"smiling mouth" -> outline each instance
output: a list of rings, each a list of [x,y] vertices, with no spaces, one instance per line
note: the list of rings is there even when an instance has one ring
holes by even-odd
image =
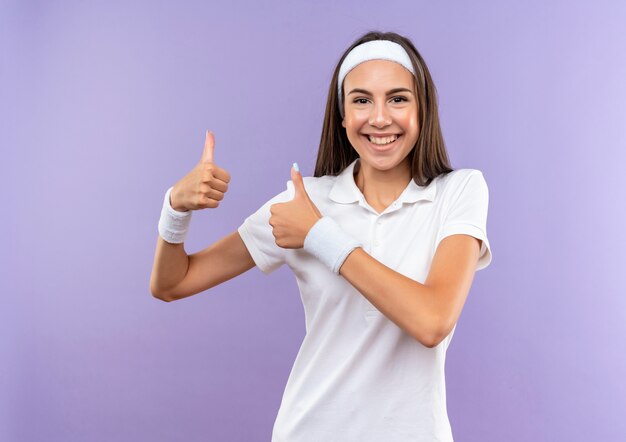
[[[381,144],[376,143],[371,141],[369,135],[363,135],[367,143],[373,150],[381,152],[387,151],[393,148],[401,138],[403,134],[397,134],[393,140],[387,143]],[[387,137],[383,140],[391,140],[393,137]]]

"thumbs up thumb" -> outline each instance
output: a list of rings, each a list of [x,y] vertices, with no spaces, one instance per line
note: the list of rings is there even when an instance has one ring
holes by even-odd
[[[308,195],[305,189],[304,182],[297,163],[294,163],[291,172],[291,176],[294,186],[294,198],[299,197],[304,197],[308,198]]]
[[[207,130],[205,139],[205,143],[201,161],[203,163],[214,163],[214,145],[215,141],[213,133]]]

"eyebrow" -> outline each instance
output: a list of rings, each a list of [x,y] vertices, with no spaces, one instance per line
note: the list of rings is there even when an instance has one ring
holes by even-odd
[[[388,91],[387,90],[387,95],[389,95],[400,92],[407,92],[412,93],[414,92],[409,89],[405,88],[395,88]],[[355,93],[360,93],[372,96],[372,93],[364,89],[356,88],[354,89],[347,94],[349,95]]]

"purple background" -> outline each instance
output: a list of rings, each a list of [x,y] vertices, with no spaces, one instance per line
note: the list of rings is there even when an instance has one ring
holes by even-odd
[[[395,31],[410,37],[424,56],[438,88],[443,128],[453,167],[482,169],[490,190],[488,233],[493,253],[493,264],[477,274],[447,356],[448,411],[456,441],[619,441],[626,436],[626,292],[623,279],[626,247],[623,168],[626,161],[626,3],[619,1],[438,2],[361,0],[352,2],[156,2],[0,1],[1,198],[5,210],[2,216],[0,339],[0,441],[268,441],[287,377],[304,333],[304,315],[294,277],[286,265],[267,278],[256,268],[211,290],[171,304],[152,298],[149,283],[164,192],[200,161],[206,128],[215,131],[215,161],[232,174],[230,188],[219,210],[195,211],[185,251],[195,253],[236,229],[248,215],[285,188],[292,162],[298,161],[305,176],[313,173],[329,82],[335,64],[346,47],[367,30]]]

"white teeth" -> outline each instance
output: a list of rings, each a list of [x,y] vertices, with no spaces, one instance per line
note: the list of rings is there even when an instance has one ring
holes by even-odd
[[[368,139],[373,143],[379,145],[383,145],[388,144],[391,142],[395,141],[398,137],[397,135],[393,135],[389,137],[380,138],[376,137],[372,137],[371,135],[368,135]]]

